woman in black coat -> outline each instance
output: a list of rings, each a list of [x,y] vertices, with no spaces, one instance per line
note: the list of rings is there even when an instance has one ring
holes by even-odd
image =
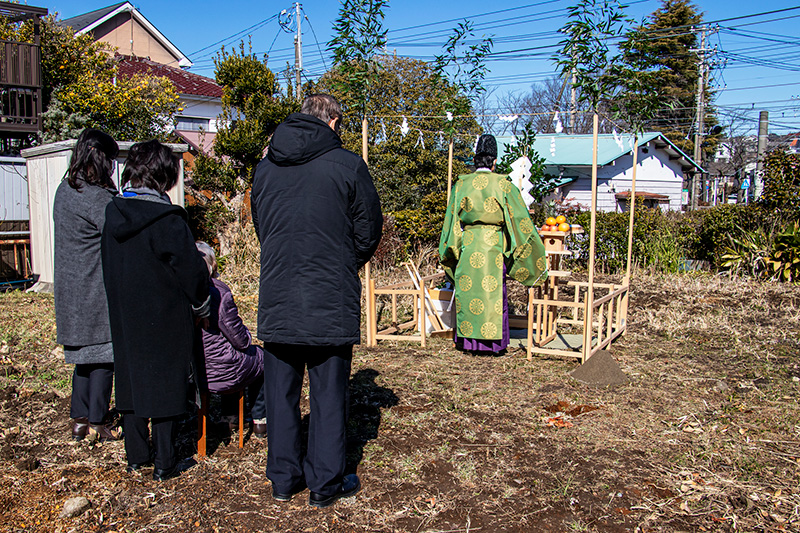
[[[178,159],[169,148],[154,140],[132,146],[122,176],[122,193],[108,205],[102,243],[103,266],[115,360],[116,378],[116,406],[124,415],[125,445],[129,471],[137,470],[150,461],[148,421],[151,420],[155,467],[152,478],[160,480],[172,477],[178,472],[173,442],[178,417],[186,413],[193,348],[195,317],[208,317],[208,271],[202,256],[196,249],[184,209],[171,203],[166,193],[177,181],[179,172]]]
[[[80,135],[74,148],[66,180],[62,181],[55,194],[53,211],[54,225],[54,287],[57,342],[64,345],[65,362],[74,364],[71,401],[72,439],[81,440],[88,434],[91,440],[118,440],[122,430],[106,426],[113,381],[113,352],[101,263],[101,234],[104,224],[106,206],[117,192],[111,177],[114,163],[119,151],[117,144],[112,137],[96,129],[85,129]]]

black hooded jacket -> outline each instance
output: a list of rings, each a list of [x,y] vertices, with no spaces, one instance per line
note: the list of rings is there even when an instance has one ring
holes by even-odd
[[[341,346],[360,342],[360,304],[361,286],[358,271],[371,257],[378,245],[382,230],[382,216],[379,199],[366,165],[360,157],[344,149],[338,135],[324,122],[310,115],[295,113],[277,128],[266,155],[256,168],[251,195],[251,203],[254,225],[261,244],[261,265],[257,335],[262,341],[287,344]]]
[[[145,418],[158,418],[175,416],[186,412],[194,334],[193,306],[198,307],[208,298],[209,273],[201,254],[197,250],[186,220],[186,213],[182,207],[141,199],[115,197],[106,209],[105,228],[102,235],[102,248],[103,271],[108,302],[112,341],[114,347],[116,406],[121,411],[130,411]]]

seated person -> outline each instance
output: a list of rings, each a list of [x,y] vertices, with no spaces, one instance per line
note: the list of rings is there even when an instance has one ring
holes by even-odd
[[[210,315],[208,321],[201,322],[203,348],[208,391],[217,394],[224,394],[247,387],[246,404],[253,420],[253,435],[263,439],[266,435],[266,412],[264,392],[263,367],[264,352],[261,348],[252,344],[252,337],[247,327],[243,323],[229,287],[218,279],[217,263],[214,251],[206,242],[198,241],[195,246],[203,255],[211,275],[210,294]],[[237,427],[235,414],[237,407],[235,396],[225,395],[222,399],[222,412],[232,428]]]

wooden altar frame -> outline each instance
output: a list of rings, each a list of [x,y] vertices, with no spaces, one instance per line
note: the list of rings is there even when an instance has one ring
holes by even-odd
[[[530,361],[533,354],[577,357],[583,363],[626,331],[631,273],[633,227],[634,223],[636,182],[638,162],[638,135],[634,135],[632,151],[633,160],[628,233],[628,246],[625,274],[621,284],[595,283],[597,191],[599,114],[593,113],[593,128],[592,183],[588,282],[569,281],[566,285],[576,288],[573,301],[558,300],[558,287],[569,274],[560,268],[564,248],[550,251],[550,263],[559,265],[551,270],[543,286],[529,288],[527,316],[509,318],[510,323],[527,319],[527,356]],[[402,326],[417,322],[418,302],[426,302],[419,309],[427,310],[424,282],[416,289],[412,281],[377,288],[370,274],[369,262],[365,268],[365,283],[367,287],[367,346],[376,346],[378,340],[414,340],[426,346],[426,327],[423,319],[420,335],[392,335],[389,328],[377,332],[376,296],[382,294],[392,295],[393,324],[396,321],[396,297],[401,294],[415,294],[413,321],[402,324]],[[582,326],[582,343],[579,350],[565,350],[546,347],[557,337],[557,324]],[[362,122],[362,158],[367,162],[368,142],[368,124],[365,116]],[[448,153],[448,203],[452,184],[453,141],[451,136]],[[570,317],[558,317],[559,307],[571,310]],[[440,336],[450,335],[453,330],[444,329],[433,331]],[[444,276],[443,271],[421,279],[426,280]],[[595,300],[595,289],[607,292]]]

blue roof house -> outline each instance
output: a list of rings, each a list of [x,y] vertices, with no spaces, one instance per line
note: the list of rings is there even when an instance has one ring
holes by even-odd
[[[659,132],[644,133],[637,141],[638,152],[636,194],[637,202],[667,210],[682,210],[682,193],[685,173],[688,180],[693,172],[703,172],[702,168]],[[536,137],[534,147],[539,156],[545,159],[546,173],[561,177],[557,187],[546,199],[562,198],[587,207],[591,205],[592,134],[540,134]],[[597,207],[599,211],[627,211],[629,205],[633,167],[633,135],[600,134],[598,138],[598,200]],[[497,136],[499,159],[505,152],[506,146],[515,142],[512,136]]]

